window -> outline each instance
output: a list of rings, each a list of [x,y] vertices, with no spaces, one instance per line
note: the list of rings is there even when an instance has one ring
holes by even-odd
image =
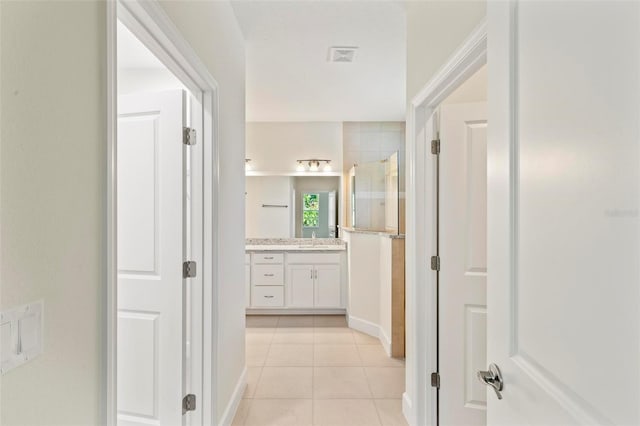
[[[315,193],[303,193],[303,216],[302,223],[304,228],[315,228],[319,227],[319,194]]]

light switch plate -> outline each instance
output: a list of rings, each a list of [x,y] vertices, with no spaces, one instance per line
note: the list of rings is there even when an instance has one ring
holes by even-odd
[[[0,364],[0,374],[5,374],[12,369],[29,361],[42,353],[43,347],[43,320],[44,302],[41,300],[32,303],[14,308],[0,313],[0,320],[1,342],[2,346]]]
[[[13,322],[5,320],[3,320],[0,324],[0,331],[1,339],[0,344],[1,354],[1,358],[0,358],[3,362],[11,357],[13,352],[15,352],[15,346],[14,336],[17,337],[17,335],[13,330],[14,325]]]

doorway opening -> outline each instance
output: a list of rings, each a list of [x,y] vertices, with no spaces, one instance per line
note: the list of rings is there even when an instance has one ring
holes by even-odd
[[[219,254],[217,247],[218,221],[214,209],[218,195],[216,135],[217,123],[217,84],[156,2],[110,2],[108,18],[108,81],[109,165],[107,169],[107,238],[108,266],[106,314],[107,319],[106,358],[106,424],[111,425],[157,424],[195,425],[210,424],[217,415],[214,395],[217,340],[216,296],[219,283],[214,273]]]
[[[486,304],[487,258],[486,254],[487,210],[487,64],[468,79],[441,103],[435,116],[438,142],[436,181],[438,195],[436,209],[438,267],[436,271],[437,287],[437,361],[436,379],[440,386],[436,389],[438,402],[437,419],[439,425],[486,425],[486,386],[477,380],[476,372],[486,369],[486,320],[487,308]]]
[[[198,134],[202,134],[201,120],[197,118],[203,109],[199,99],[134,34],[120,19],[117,25],[118,84],[117,219],[118,318],[117,323],[117,400],[118,424],[146,424],[150,419],[168,424],[199,424],[200,412],[190,406],[189,395],[202,395],[202,308],[202,280],[197,273],[197,258],[201,258],[202,217],[198,207],[202,199],[202,186],[196,183],[200,171],[192,166],[202,161],[201,150],[194,150]],[[195,272],[187,269],[195,265]],[[178,403],[186,398],[182,407]]]
[[[407,358],[406,392],[403,397],[403,411],[410,423],[427,425],[454,424],[455,420],[442,417],[451,410],[445,406],[452,391],[451,406],[460,411],[482,412],[482,396],[485,391],[475,386],[475,370],[468,381],[469,371],[486,358],[486,350],[476,348],[487,340],[482,334],[486,313],[483,285],[477,286],[478,300],[467,302],[450,289],[445,289],[443,280],[452,281],[451,271],[457,271],[456,277],[471,280],[486,280],[484,265],[486,253],[486,212],[479,214],[472,209],[486,197],[486,114],[481,107],[469,105],[486,99],[487,29],[487,22],[477,27],[443,67],[411,102],[408,117],[407,160],[408,164],[407,253]],[[485,415],[480,414],[478,422],[463,420],[465,424],[482,424]],[[469,341],[464,338],[468,330],[475,340]]]

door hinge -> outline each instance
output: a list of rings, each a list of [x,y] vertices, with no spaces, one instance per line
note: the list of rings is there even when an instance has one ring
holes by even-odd
[[[197,271],[197,265],[195,261],[185,261],[187,262],[183,262],[183,278],[191,278],[196,277]]]
[[[182,411],[183,415],[190,411],[195,411],[196,409],[196,395],[194,394],[188,394],[183,398],[182,403]]]
[[[438,256],[432,256],[430,260],[431,268],[431,270],[436,271],[440,271],[440,257]]]
[[[187,127],[183,127],[183,143],[186,145],[191,146],[196,145],[196,130],[192,128]]]
[[[441,154],[440,153],[440,146],[441,144],[439,139],[436,139],[431,141],[431,153],[435,155]]]
[[[440,376],[438,372],[434,372],[432,373],[431,374],[431,387],[438,389],[440,388]]]

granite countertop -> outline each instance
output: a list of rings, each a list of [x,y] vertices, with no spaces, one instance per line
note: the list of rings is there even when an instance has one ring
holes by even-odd
[[[318,238],[314,239],[306,238],[272,238],[268,239],[258,238],[247,238],[245,244],[245,250],[248,251],[342,251],[346,250],[346,244],[343,240],[335,238]]]
[[[393,239],[405,239],[405,234],[401,234],[375,230],[371,230],[355,228],[346,227],[342,227],[341,230],[352,233],[365,234],[377,235]]]

